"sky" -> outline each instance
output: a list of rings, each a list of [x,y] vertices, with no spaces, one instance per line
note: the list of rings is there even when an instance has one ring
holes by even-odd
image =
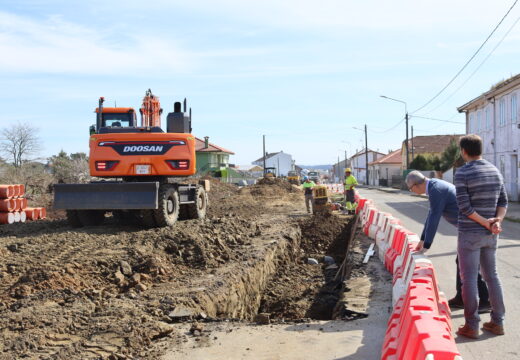
[[[193,0],[189,1],[157,0],[150,2],[128,0],[76,1],[0,0],[0,129],[18,122],[34,125],[43,142],[42,158],[60,152],[88,152],[88,129],[95,121],[94,110],[101,95],[106,99],[105,106],[130,106],[138,109],[147,88],[160,97],[164,115],[173,110],[173,103],[186,97],[193,110],[193,133],[198,137],[209,136],[211,142],[235,152],[229,162],[241,165],[249,164],[262,155],[262,135],[266,135],[266,151],[283,151],[292,155],[297,164],[331,164],[364,147],[364,124],[368,129],[368,147],[385,153],[398,148],[405,137],[404,104],[379,97],[383,95],[406,102],[415,135],[458,134],[465,132],[465,117],[455,109],[484,92],[494,84],[518,73],[520,69],[520,25],[515,26],[482,66],[484,60],[520,16],[520,5],[516,6],[482,50],[447,90],[425,108],[414,112],[445,86],[483,42],[514,1],[450,0],[422,1],[410,0],[380,1],[323,0],[319,2],[303,0]],[[453,121],[445,122],[424,119],[416,116]]]

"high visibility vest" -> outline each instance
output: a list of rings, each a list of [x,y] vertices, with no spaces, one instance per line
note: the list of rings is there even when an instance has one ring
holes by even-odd
[[[350,190],[354,188],[354,186],[358,185],[358,183],[356,179],[352,174],[345,179],[345,188],[346,190]]]
[[[305,192],[305,194],[311,194],[312,192],[312,188],[317,185],[312,181],[308,182],[306,182],[306,181],[302,183],[302,186]]]

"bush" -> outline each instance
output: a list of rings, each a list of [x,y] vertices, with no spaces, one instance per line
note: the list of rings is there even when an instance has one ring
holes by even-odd
[[[84,183],[89,181],[89,164],[87,155],[84,153],[76,153],[68,155],[62,150],[59,154],[49,158],[49,168],[57,183]]]
[[[410,164],[410,169],[419,170],[419,171],[432,170],[432,166],[431,164],[426,157],[420,154],[413,159],[413,160]]]

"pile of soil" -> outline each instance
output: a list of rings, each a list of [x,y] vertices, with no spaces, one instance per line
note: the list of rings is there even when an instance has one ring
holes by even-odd
[[[144,229],[137,227],[123,227],[108,217],[105,225],[98,227],[72,228],[62,219],[0,226],[0,352],[5,359],[35,358],[69,359],[155,359],[162,350],[161,338],[177,339],[170,314],[178,306],[178,291],[209,286],[215,270],[246,262],[252,257],[253,242],[262,236],[262,229],[277,226],[281,228],[295,222],[286,214],[302,208],[302,198],[281,183],[256,185],[255,189],[270,188],[254,194],[233,186],[212,181],[207,219],[180,221],[172,228]],[[275,200],[268,195],[272,190],[278,194]],[[276,220],[273,210],[276,205]]]

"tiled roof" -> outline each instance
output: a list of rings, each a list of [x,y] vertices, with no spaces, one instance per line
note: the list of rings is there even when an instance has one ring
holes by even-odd
[[[349,159],[365,154],[365,149],[363,149],[359,151],[350,157]],[[369,149],[368,148],[368,153],[373,152],[377,154],[385,155],[383,153]]]
[[[280,153],[281,152],[275,152],[273,153],[267,153],[267,155],[265,157],[266,160]],[[262,157],[258,159],[254,161],[253,160],[253,164],[255,162],[263,161],[264,157]]]
[[[401,149],[398,149],[374,161],[369,163],[369,165],[384,164],[401,164],[402,160]]]
[[[213,144],[211,143],[208,144],[208,148],[205,148],[205,141],[196,137],[195,139],[196,141],[196,152],[222,152],[227,153],[234,156],[234,152]]]
[[[421,136],[417,136],[412,139],[409,139],[409,144],[410,154],[412,151],[412,142],[413,146],[414,154],[431,153],[439,153],[443,152],[453,139],[457,143],[459,138],[464,135],[458,134],[454,135],[443,135]],[[403,140],[403,145],[405,142]]]
[[[492,97],[516,87],[520,84],[520,73],[515,75],[509,78],[499,82],[493,85],[490,90],[481,94],[481,95],[471,100],[465,104],[456,109],[460,112],[464,112],[475,106],[479,106],[479,104],[483,102]]]

